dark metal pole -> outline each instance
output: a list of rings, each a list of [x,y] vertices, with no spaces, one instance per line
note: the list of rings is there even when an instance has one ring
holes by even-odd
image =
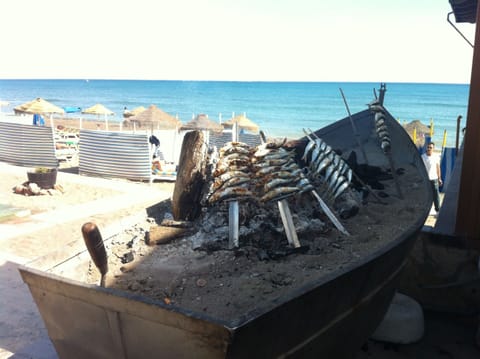
[[[341,88],[339,89],[340,91],[347,110],[352,128],[355,137],[357,141],[357,143],[361,151],[364,158],[366,164],[368,164],[368,161],[366,153],[362,144],[360,140],[358,132],[355,124],[352,117],[350,110],[343,92]]]
[[[456,151],[456,155],[458,155],[459,143],[459,139],[460,125],[462,117],[460,114],[457,118],[456,135],[456,142],[455,147]]]

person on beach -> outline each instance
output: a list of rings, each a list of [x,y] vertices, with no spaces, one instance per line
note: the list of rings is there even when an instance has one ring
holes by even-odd
[[[152,169],[154,174],[156,174],[163,170],[163,167],[165,163],[165,160],[162,152],[160,149],[160,141],[155,135],[151,135],[149,138],[149,143],[154,147],[152,153],[153,151],[152,160]]]
[[[440,158],[439,154],[433,152],[435,144],[431,141],[427,146],[426,152],[422,155],[422,159],[425,165],[428,174],[432,189],[433,195],[433,204],[436,212],[438,213],[440,206],[440,202],[439,187],[442,183],[440,165]]]

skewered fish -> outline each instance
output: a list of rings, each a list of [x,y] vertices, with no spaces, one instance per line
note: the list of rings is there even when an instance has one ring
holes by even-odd
[[[307,164],[309,177],[313,179],[317,178],[323,181],[328,191],[332,194],[334,198],[338,197],[349,185],[351,181],[353,172],[345,161],[324,141],[313,133],[313,132],[309,134],[305,132],[309,141],[306,145],[302,158],[303,161]],[[346,183],[346,185],[341,184]]]
[[[231,199],[247,198],[253,196],[253,194],[247,187],[239,186],[234,187],[230,187],[216,191],[210,196],[208,200],[210,204],[220,201]]]
[[[294,151],[289,151],[282,147],[263,144],[258,147],[253,156],[252,162],[254,162],[253,168],[255,172],[254,178],[256,179],[261,202],[276,200],[307,190],[307,188],[313,189],[313,186],[307,187],[310,183],[299,166],[294,159],[295,155]]]
[[[386,122],[385,111],[382,106],[377,103],[372,103],[369,108],[374,113],[374,117],[375,129],[380,142],[381,147],[384,153],[389,153],[391,149],[391,141],[389,133]]]
[[[250,157],[251,153],[251,149],[247,144],[240,142],[227,142],[219,151],[219,158],[213,171],[213,179],[206,197],[209,204],[213,204],[216,202],[231,199],[236,199],[252,197],[254,195],[249,188],[251,177],[250,169],[251,161]]]

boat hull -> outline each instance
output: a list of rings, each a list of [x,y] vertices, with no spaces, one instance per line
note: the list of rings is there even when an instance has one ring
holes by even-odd
[[[241,320],[229,323],[218,320],[199,313],[173,307],[161,302],[118,290],[89,285],[30,267],[22,267],[20,271],[24,281],[28,286],[39,309],[58,354],[62,358],[129,358],[133,357],[152,358],[164,357],[177,358],[270,358],[282,356],[296,358],[352,358],[377,327],[386,311],[395,292],[398,277],[419,231],[422,227],[431,205],[431,195],[415,222],[372,254],[316,280],[280,299],[266,310],[251,312]],[[358,129],[357,137],[351,133],[349,117],[316,132],[335,149],[351,150],[362,143],[369,146],[372,141],[372,114],[367,110],[353,116]],[[391,129],[392,147],[403,149],[393,154],[395,162],[414,164],[420,175],[425,191],[429,191],[428,178],[416,148],[398,123],[388,114],[388,122]],[[69,260],[85,267],[89,256],[85,251]],[[374,154],[367,160],[371,164],[384,159],[371,148],[367,154]]]

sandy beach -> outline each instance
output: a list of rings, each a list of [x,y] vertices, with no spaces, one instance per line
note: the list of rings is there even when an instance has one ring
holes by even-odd
[[[48,118],[44,121],[46,126],[51,126],[52,122],[55,128],[60,129],[64,129],[69,132],[75,132],[81,129],[96,130],[106,130],[108,125],[108,130],[113,131],[117,131],[121,129],[121,122],[114,121],[101,119],[93,120],[94,119],[77,118],[53,117],[51,122]]]
[[[0,201],[2,212],[0,219],[0,288],[3,300],[0,309],[0,358],[8,358],[14,353],[21,355],[22,351],[32,350],[30,354],[39,351],[38,345],[49,344],[48,337],[41,318],[28,289],[19,276],[18,267],[57,250],[84,246],[81,231],[82,224],[88,221],[94,221],[99,227],[103,237],[107,238],[124,228],[134,224],[140,216],[145,216],[147,208],[171,196],[174,184],[167,182],[141,183],[122,180],[110,180],[81,176],[68,172],[68,169],[60,170],[57,177],[57,183],[64,189],[64,193],[56,192],[52,195],[26,196],[13,193],[12,188],[16,185],[27,181],[26,168],[0,163]],[[50,355],[22,356],[32,358],[56,358],[55,352]],[[6,211],[16,207],[18,216]],[[51,346],[45,350],[52,350]]]

